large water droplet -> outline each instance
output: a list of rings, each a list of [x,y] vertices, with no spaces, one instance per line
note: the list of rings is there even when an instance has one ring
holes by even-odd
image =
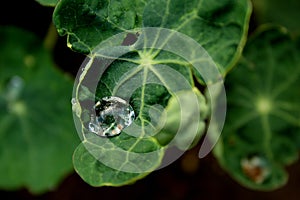
[[[131,106],[124,100],[118,97],[105,97],[96,103],[94,107],[96,116],[92,115],[89,124],[89,130],[94,133],[100,136],[106,137],[110,137],[115,136],[120,134],[122,130],[130,125],[133,121],[135,117],[135,113]]]

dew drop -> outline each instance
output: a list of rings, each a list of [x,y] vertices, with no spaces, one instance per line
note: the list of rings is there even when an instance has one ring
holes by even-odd
[[[7,86],[7,93],[6,97],[8,101],[14,101],[19,97],[22,90],[24,86],[24,82],[22,78],[18,76],[15,76],[11,78]]]
[[[94,133],[100,136],[105,137],[110,137],[115,136],[120,134],[122,130],[130,125],[133,121],[135,117],[134,111],[130,105],[124,100],[118,97],[110,96],[112,97],[105,97],[96,103],[94,107],[96,116],[92,114],[90,118],[89,126],[89,130]]]
[[[24,82],[22,78],[18,76],[13,76],[15,77],[12,77],[10,81],[8,86],[10,89],[17,90],[21,89],[23,85],[23,81]]]
[[[269,176],[270,172],[270,170],[266,159],[262,157],[258,156],[252,156],[254,157],[245,158],[241,160],[241,166],[244,174],[250,179],[257,184],[259,184],[263,183],[265,179]]]
[[[76,105],[77,104],[77,100],[74,98],[71,99],[71,104],[74,105]]]

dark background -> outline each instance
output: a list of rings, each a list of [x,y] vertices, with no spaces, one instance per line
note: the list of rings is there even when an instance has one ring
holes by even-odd
[[[289,182],[283,188],[270,192],[262,192],[249,190],[239,185],[233,180],[221,169],[212,155],[200,160],[197,157],[199,146],[185,153],[185,155],[174,163],[163,169],[154,172],[145,178],[132,185],[114,188],[108,187],[95,188],[88,185],[74,172],[63,179],[56,189],[47,193],[37,196],[33,195],[25,189],[14,191],[4,191],[0,190],[0,198],[3,199],[69,199],[106,199],[110,200],[119,199],[172,199],[176,200],[187,199],[233,199],[258,200],[262,199],[267,200],[280,200],[285,199],[294,200],[299,199],[300,193],[300,162],[288,167],[288,171],[290,175]],[[39,36],[42,40],[46,35],[52,19],[53,8],[41,6],[33,0],[20,0],[18,1],[2,1],[0,8],[0,25],[16,26],[33,32]],[[81,64],[85,57],[68,49],[66,45],[66,37],[59,37],[56,44],[53,57],[57,65],[65,71],[75,76]],[[257,25],[253,16],[250,27],[250,34]]]

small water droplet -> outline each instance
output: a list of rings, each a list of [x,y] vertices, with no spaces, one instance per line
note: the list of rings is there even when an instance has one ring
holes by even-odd
[[[10,83],[9,83],[12,88],[14,88],[18,89],[22,87],[23,85],[23,79],[18,76],[15,76],[11,78]]]
[[[89,130],[94,133],[100,136],[106,137],[110,137],[115,136],[120,134],[122,130],[130,125],[133,121],[135,117],[134,111],[130,105],[124,100],[118,97],[105,97],[96,103],[94,107],[96,115],[97,116],[91,115],[89,125]]]
[[[254,182],[258,184],[259,184],[263,183],[270,173],[270,171],[267,160],[263,157],[259,156],[253,156],[251,157],[242,159],[241,162],[241,166],[243,171],[246,176]]]
[[[77,104],[77,100],[74,98],[71,99],[71,104],[74,105],[76,105]]]
[[[12,77],[8,83],[7,88],[7,93],[6,97],[8,101],[12,101],[16,100],[19,96],[24,86],[24,82],[22,78],[18,76],[13,76],[15,77]]]

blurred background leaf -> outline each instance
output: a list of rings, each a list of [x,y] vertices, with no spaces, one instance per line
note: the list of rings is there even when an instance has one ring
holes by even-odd
[[[44,6],[55,6],[57,4],[59,0],[36,0],[37,2]]]
[[[252,1],[254,5],[254,12],[255,18],[259,24],[268,23],[273,23],[287,27],[291,32],[295,32],[300,33],[300,27],[299,23],[300,15],[299,9],[300,11],[300,1],[298,0],[252,0]]]
[[[242,59],[238,66],[227,78],[225,82],[228,101],[228,106],[227,117],[222,135],[215,150],[215,153],[221,165],[241,184],[252,189],[267,190],[273,190],[283,186],[287,181],[288,176],[285,170],[285,166],[293,163],[298,159],[300,138],[300,92],[299,88],[300,82],[300,52],[296,41],[292,40],[286,29],[279,27],[274,27],[264,26],[259,29],[251,39],[249,39],[244,51],[244,59]]]
[[[72,171],[72,154],[78,142],[76,131],[72,120],[70,98],[72,90],[72,79],[55,68],[50,53],[43,49],[42,42],[36,36],[31,33],[16,28],[8,27],[1,27],[0,31],[0,143],[0,187],[6,189],[15,189],[23,187],[28,188],[31,192],[38,193],[53,189],[66,175]]]

